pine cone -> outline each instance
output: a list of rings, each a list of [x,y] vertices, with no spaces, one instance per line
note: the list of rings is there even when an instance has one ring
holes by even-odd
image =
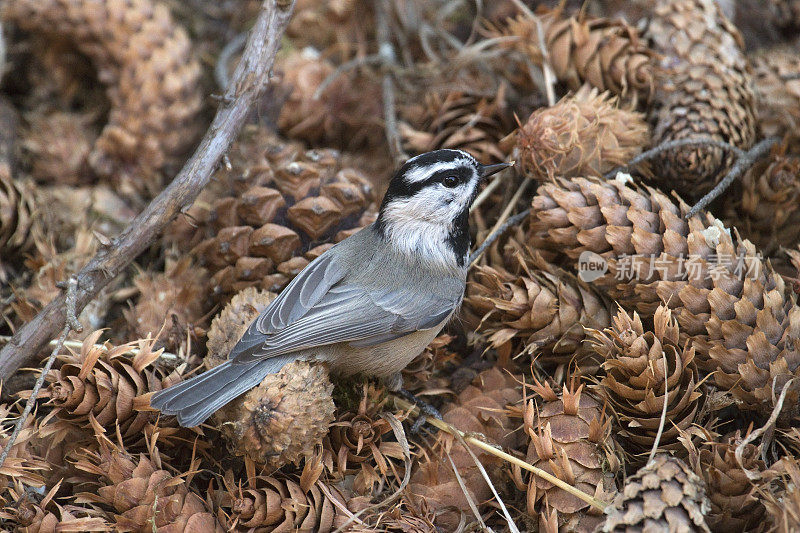
[[[391,459],[404,460],[403,451],[399,444],[390,438],[384,439],[384,435],[391,434],[392,430],[390,423],[380,416],[384,410],[387,398],[384,389],[364,384],[363,395],[356,409],[343,409],[341,405],[326,442],[325,449],[331,451],[336,465],[335,473],[343,478],[353,475],[352,490],[357,494],[372,496],[376,488],[383,485],[386,479],[399,474],[402,480],[402,463],[389,466]]]
[[[759,126],[765,136],[789,136],[795,147],[800,141],[798,131],[800,124],[800,60],[795,49],[787,47],[761,50],[750,55],[749,59],[753,67],[755,92]],[[800,2],[798,2],[798,18],[800,22]]]
[[[698,475],[704,478],[711,506],[705,520],[712,532],[727,533],[735,531],[766,531],[765,517],[766,509],[759,493],[754,485],[748,478],[735,456],[735,452],[742,439],[738,431],[719,442],[710,442],[701,448],[699,458],[699,468],[695,469]],[[742,466],[748,470],[762,472],[766,469],[761,457],[760,448],[752,444],[747,444],[744,449]]]
[[[326,485],[326,493],[320,489],[321,480],[309,487],[303,488],[301,484],[291,479],[260,476],[249,479],[245,483],[236,482],[232,473],[228,470],[223,479],[224,489],[219,491],[220,507],[225,510],[225,527],[227,531],[312,531],[322,533],[329,533],[344,525],[347,520],[347,514],[340,509],[347,509],[348,499],[334,486]],[[335,502],[329,498],[335,498]]]
[[[51,494],[38,504],[27,493],[17,498],[13,505],[0,509],[0,518],[5,526],[11,525],[16,526],[15,531],[27,533],[86,532],[112,531],[112,527],[104,517],[102,511],[72,505],[58,506],[58,516],[47,508],[52,500]]]
[[[602,532],[647,532],[651,531],[688,532],[710,532],[704,518],[710,508],[703,481],[696,475],[680,460],[665,454],[657,454],[653,460],[643,467],[633,476],[627,479],[622,493],[615,498],[614,508],[607,511],[608,515],[602,527]]]
[[[689,347],[681,348],[678,325],[672,317],[670,310],[662,305],[654,312],[654,330],[645,332],[638,314],[629,315],[622,310],[614,317],[614,326],[604,331],[592,331],[596,350],[604,359],[602,366],[606,372],[596,389],[599,395],[613,407],[620,427],[616,434],[624,443],[624,448],[632,457],[634,464],[642,465],[642,459],[652,448],[658,433],[665,401],[667,401],[666,422],[659,443],[659,450],[679,453],[686,450],[678,438],[696,421],[702,396],[697,368],[694,359],[694,349]]]
[[[148,368],[159,356],[159,352],[154,353],[146,343],[132,359],[126,355],[137,342],[116,346],[95,344],[103,330],[96,330],[85,339],[79,353],[64,354],[58,357],[62,364],[58,370],[52,369],[46,377],[48,386],[42,390],[39,397],[48,399],[48,404],[54,406],[57,416],[76,425],[89,423],[92,418],[101,426],[114,430],[118,426],[122,437],[133,437],[141,434],[147,424],[155,419],[154,413],[149,411],[149,397],[139,398],[147,393],[156,392],[169,385],[176,377],[160,378],[155,370]]]
[[[326,56],[334,56],[349,59],[358,48],[359,42],[372,35],[362,35],[374,26],[371,3],[352,0],[334,0],[320,3],[316,0],[296,0],[293,15],[286,29],[286,36],[290,38],[293,47],[300,50],[310,47],[323,51]]]
[[[512,356],[522,353],[530,353],[541,362],[568,363],[576,358],[584,366],[586,357],[594,353],[591,347],[584,343],[587,328],[604,328],[611,324],[609,308],[602,298],[588,285],[571,274],[546,263],[528,247],[514,254],[517,265],[511,272],[499,267],[477,266],[468,281],[464,303],[465,312],[474,316],[466,318],[471,328],[486,336],[488,342],[502,354]]]
[[[100,440],[99,449],[84,449],[75,459],[77,468],[87,474],[86,484],[93,486],[91,492],[85,492],[77,495],[76,502],[101,504],[110,508],[115,531],[199,531],[220,532],[225,531],[200,496],[192,491],[183,476],[175,476],[163,468],[158,449],[153,446],[148,455],[140,454],[138,458],[105,440]]]
[[[443,419],[462,431],[480,433],[486,436],[488,440],[505,448],[515,448],[519,438],[504,411],[507,404],[519,401],[521,396],[518,384],[514,378],[495,366],[479,374],[471,385],[459,394],[458,401],[443,410]],[[415,502],[424,502],[437,512],[436,525],[445,530],[454,530],[459,521],[461,512],[454,513],[450,508],[470,512],[468,502],[455,475],[449,460],[442,460],[442,455],[448,455],[441,451],[429,457],[426,462],[419,464],[412,475],[409,489]],[[468,452],[450,436],[441,433],[437,444],[447,450],[474,502],[480,504],[493,498],[491,491]],[[477,449],[472,450],[497,485],[503,477],[502,466],[496,458]]]
[[[573,382],[558,394],[547,384],[543,385],[537,380],[531,389],[540,396],[539,405],[533,400],[528,401],[523,414],[525,431],[530,438],[527,455],[527,462],[552,474],[571,485],[602,500],[609,500],[616,491],[614,477],[620,465],[616,450],[616,444],[611,436],[611,421],[605,415],[605,411],[597,400]],[[556,511],[559,531],[593,531],[603,518],[585,502],[537,476],[531,475],[528,482],[528,513],[533,516],[540,516],[540,521],[549,513]]]
[[[708,137],[731,144],[742,149],[750,149],[755,139],[756,118],[751,70],[742,50],[743,44],[740,34],[720,10],[715,0],[659,0],[645,35],[652,43],[652,48],[663,56],[656,80],[655,105],[650,109],[649,119],[654,126],[653,144],[696,137]],[[665,151],[653,161],[652,168],[658,169],[657,180],[665,189],[674,189],[687,198],[696,199],[712,188],[726,173],[732,162],[732,156],[720,149],[701,145]]]
[[[654,82],[653,54],[642,41],[637,30],[620,19],[615,20],[583,16],[566,18],[559,9],[539,15],[550,64],[558,80],[564,82],[572,90],[578,90],[585,82],[601,91],[608,91],[634,103],[648,101],[652,93]],[[545,57],[539,46],[540,41],[536,21],[528,17],[521,16],[515,19],[509,19],[507,28],[501,34],[519,38],[515,44],[534,64],[541,65]]]
[[[91,127],[91,122],[96,118],[93,113],[77,111],[57,111],[46,113],[33,111],[26,115],[27,123],[22,134],[20,145],[23,163],[28,167],[30,175],[38,182],[73,186],[92,182],[89,166],[89,158],[97,136]]]
[[[90,159],[93,170],[103,176],[113,177],[125,192],[155,194],[161,190],[160,170],[189,147],[198,133],[197,116],[202,106],[202,94],[199,87],[200,65],[192,56],[191,43],[184,30],[175,25],[166,6],[147,0],[127,0],[111,3],[94,0],[14,0],[4,3],[0,16],[28,31],[48,33],[74,41],[79,51],[92,59],[101,81],[109,87],[107,92],[111,105],[108,123],[95,143]]]
[[[214,291],[227,296],[251,285],[273,290],[279,290],[312,260],[331,246],[330,242],[342,240],[375,218],[374,192],[368,180],[359,172],[351,168],[340,168],[339,153],[333,150],[313,150],[301,153],[298,146],[280,142],[267,129],[248,126],[229,152],[232,170],[220,169],[215,175],[216,187],[198,200],[190,211],[191,220],[177,220],[168,232],[167,240],[192,255],[211,272]]]
[[[128,323],[130,334],[137,338],[144,338],[148,336],[157,336],[157,347],[162,347],[174,352],[187,341],[187,334],[195,336],[195,328],[203,325],[203,316],[209,310],[206,295],[208,291],[209,279],[206,270],[193,264],[191,258],[184,256],[177,260],[168,258],[163,272],[144,271],[134,279],[134,284],[139,290],[138,302],[131,308],[123,310],[123,314]]]
[[[275,70],[280,79],[280,86],[289,94],[282,107],[278,121],[279,130],[291,138],[306,141],[313,145],[325,145],[345,149],[353,149],[378,146],[384,142],[385,136],[382,124],[381,89],[377,81],[355,69],[339,74],[316,99],[315,95],[319,87],[335,71],[335,66],[312,49],[292,51],[276,59]]]
[[[686,221],[687,206],[652,188],[626,184],[619,180],[606,181],[578,178],[571,181],[562,180],[542,185],[533,201],[531,245],[540,250],[548,250],[557,257],[565,255],[574,262],[584,253],[608,265],[608,271],[592,283],[628,309],[635,309],[648,318],[662,301],[673,310],[683,335],[691,338],[700,367],[713,372],[717,387],[732,391],[746,409],[756,409],[767,415],[772,412],[773,385],[779,392],[788,380],[800,374],[800,313],[795,296],[749,241],[742,240],[710,215],[698,215]],[[797,394],[792,391],[787,402]]]
[[[784,150],[773,151],[771,157],[755,165],[741,179],[741,195],[737,194],[735,200],[729,203],[725,212],[725,223],[738,229],[764,253],[770,255],[781,246],[790,247],[800,242],[800,177],[800,156],[785,154]]]
[[[298,463],[302,458],[310,456],[328,433],[329,427],[334,418],[335,407],[331,394],[333,389],[326,366],[296,361],[284,366],[278,373],[267,375],[261,383],[238,400],[229,404],[218,411],[213,417],[229,444],[229,451],[238,456],[246,456],[258,462],[277,468],[288,463]]]
[[[552,107],[539,109],[533,112],[517,133],[516,142],[520,154],[522,170],[535,179],[542,180],[556,176],[602,175],[616,167],[626,163],[648,143],[649,135],[648,127],[640,113],[620,109],[617,105],[617,99],[606,93],[599,94],[585,85],[575,94],[564,98]]]
[[[326,367],[296,360],[286,365],[277,373],[267,375],[258,386],[219,410],[214,417],[233,454],[240,456],[246,456],[260,463],[267,463],[275,468],[310,455],[326,435],[334,416],[335,407],[331,395],[333,389]],[[208,335],[206,367],[212,368],[226,361],[230,352],[250,324],[270,303],[276,296],[272,293],[249,288],[237,294],[218,316],[213,319]]]
[[[427,94],[424,103],[412,103],[400,109],[400,115],[408,122],[400,122],[399,127],[404,149],[412,153],[421,153],[439,149],[460,149],[468,152],[485,164],[505,161],[507,156],[498,144],[512,129],[509,117],[509,111],[505,98],[505,85],[501,85],[496,95],[489,97],[457,91],[446,94]]]

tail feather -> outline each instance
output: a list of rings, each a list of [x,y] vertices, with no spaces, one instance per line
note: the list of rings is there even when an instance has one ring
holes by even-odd
[[[241,364],[234,364],[228,361],[200,375],[156,393],[151,397],[150,405],[165,414],[176,415],[180,425],[187,427],[199,425],[214,412],[248,390],[259,384],[268,374],[277,372],[286,364],[294,360],[295,356],[288,354],[287,355]]]

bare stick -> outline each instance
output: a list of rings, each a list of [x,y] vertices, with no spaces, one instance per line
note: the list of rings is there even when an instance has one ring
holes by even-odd
[[[77,281],[76,312],[80,312],[101,290],[156,240],[166,225],[180,212],[187,210],[208,181],[221,158],[237,135],[252,105],[269,82],[269,73],[285,27],[290,20],[294,0],[264,0],[257,20],[251,31],[244,53],[234,72],[213,122],[195,152],[171,183],[156,197],[108,247],[101,250],[75,277]],[[0,379],[7,379],[21,366],[35,363],[38,352],[56,333],[66,320],[65,296],[60,296],[47,305],[37,316],[18,330],[9,343],[0,350]]]
[[[50,370],[70,331],[70,325],[65,325],[59,338],[45,365],[35,383],[22,413],[16,423],[13,431],[0,455],[0,468],[2,467],[10,452],[24,425],[25,421],[32,411],[37,397],[46,377]]]
[[[535,475],[551,483],[601,511],[606,508],[608,504],[572,486],[551,474],[505,452],[493,445],[478,439],[471,435],[461,431],[444,421],[427,416],[427,422],[437,428],[453,435],[458,435],[466,441],[488,453],[531,472]],[[393,395],[394,403],[401,409],[419,412],[418,406]]]
[[[66,311],[66,320],[69,328],[78,332],[82,332],[83,328],[78,319],[76,310],[77,306],[77,298],[78,282],[76,276],[71,276],[68,281],[67,291],[65,299]]]
[[[751,148],[749,151],[737,154],[737,159],[734,165],[722,180],[710,191],[705,195],[690,209],[685,218],[690,218],[696,214],[724,192],[731,184],[754,164],[757,160],[768,152],[780,139],[776,137],[772,137],[761,141]]]
[[[603,179],[609,179],[615,176],[618,172],[627,170],[643,162],[651,159],[666,151],[688,146],[710,146],[733,152],[738,157],[742,156],[747,152],[726,142],[717,140],[709,137],[695,137],[691,138],[679,139],[664,142],[652,148],[641,153],[629,161],[626,165],[615,168],[603,175]]]

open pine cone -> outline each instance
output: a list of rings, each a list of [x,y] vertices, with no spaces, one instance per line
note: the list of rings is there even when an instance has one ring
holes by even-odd
[[[605,181],[577,178],[570,181],[560,180],[540,186],[533,203],[530,243],[535,247],[563,260],[564,254],[575,263],[584,252],[609,267],[593,284],[628,309],[635,309],[649,318],[661,302],[667,303],[676,317],[682,334],[691,338],[700,368],[713,372],[718,388],[731,390],[744,408],[758,410],[769,417],[773,400],[791,378],[800,376],[800,308],[792,291],[750,242],[742,240],[711,215],[697,215],[686,221],[687,206],[652,188],[637,186],[621,180]],[[798,384],[796,379],[785,405],[794,407]]]
[[[607,517],[601,531],[608,533],[624,533],[636,531],[701,532],[711,533],[704,519],[710,508],[702,478],[696,475],[680,460],[665,454],[659,454],[635,474],[627,479],[623,491],[615,499],[613,508],[607,511]]]
[[[464,302],[464,312],[470,327],[487,337],[487,341],[503,355],[515,356],[521,353],[529,353],[541,362],[568,363],[574,359],[588,365],[584,359],[595,352],[585,342],[587,328],[601,329],[611,324],[611,316],[607,303],[591,287],[570,273],[547,264],[530,249],[526,249],[513,254],[517,265],[511,272],[499,267],[477,266],[469,277]]]
[[[601,91],[608,91],[634,103],[649,101],[654,85],[654,73],[653,54],[644,43],[636,29],[620,19],[595,18],[582,15],[578,17],[564,17],[561,8],[539,15],[548,59],[556,77],[571,89],[577,91],[585,82]],[[507,27],[499,31],[499,35],[517,37],[513,45],[518,48],[535,64],[542,65],[546,54],[539,48],[540,41],[536,21],[526,15],[507,20]]]
[[[412,153],[420,153],[440,149],[460,149],[468,152],[481,162],[486,164],[505,161],[507,155],[497,144],[512,130],[508,108],[505,98],[505,86],[501,85],[496,95],[490,97],[457,91],[446,94],[427,94],[423,103],[409,104],[400,110],[401,116],[408,122],[400,122],[399,127],[404,149]]]
[[[738,31],[722,12],[715,0],[658,0],[645,35],[654,50],[663,56],[657,73],[655,97],[649,113],[653,128],[653,144],[702,136],[725,142],[742,149],[749,149],[755,140],[756,116],[751,70],[743,51],[743,42]],[[665,151],[653,160],[652,167],[658,170],[655,180],[667,190],[674,189],[687,198],[695,200],[710,190],[725,174],[732,163],[732,155],[718,148],[700,145]]]
[[[748,477],[745,469],[752,472],[765,472],[765,467],[759,447],[751,443],[746,445],[743,450],[741,467],[736,457],[736,449],[742,441],[741,435],[738,431],[716,442],[705,443],[700,449],[697,475],[705,480],[707,491],[711,506],[706,518],[709,528],[714,532],[726,533],[736,531],[766,531],[765,515],[767,511],[755,484]]]
[[[116,531],[205,531],[219,533],[225,531],[204,500],[190,488],[190,481],[163,469],[158,449],[153,447],[148,454],[141,454],[137,457],[106,440],[101,440],[98,449],[83,449],[74,459],[76,468],[87,475],[86,483],[93,488],[89,491],[77,495],[76,502],[100,504],[112,509],[111,516]]]
[[[765,136],[789,136],[795,148],[800,142],[800,135],[798,131],[800,124],[800,60],[796,51],[791,47],[760,50],[748,57],[753,67],[755,91],[759,125]],[[797,6],[800,10],[800,1]]]
[[[643,463],[642,457],[652,449],[660,426],[665,399],[668,399],[666,414],[667,422],[660,437],[659,450],[679,453],[685,450],[679,438],[696,420],[702,396],[697,368],[694,359],[694,349],[689,347],[681,348],[678,326],[667,307],[662,305],[655,311],[653,331],[645,332],[639,314],[630,315],[621,310],[614,318],[613,328],[591,332],[597,352],[604,358],[602,365],[606,373],[595,389],[614,409],[620,428],[616,434],[624,443],[624,449],[632,456],[634,465]]]
[[[584,492],[603,500],[609,500],[616,491],[614,477],[620,466],[617,454],[617,446],[611,434],[611,422],[601,404],[573,381],[558,394],[548,385],[536,381],[532,389],[539,397],[535,400],[529,400],[524,409],[524,429],[530,439],[526,461],[542,469]],[[559,531],[591,531],[602,522],[602,516],[588,504],[538,476],[531,475],[528,481],[527,494],[528,514],[540,517],[540,524],[555,510]]]
[[[258,476],[237,482],[232,472],[227,470],[223,479],[224,488],[217,489],[217,498],[219,505],[225,512],[227,531],[262,531],[266,532],[291,531],[301,531],[329,533],[344,525],[347,519],[347,500],[337,488],[331,485],[324,485],[325,493],[320,488],[321,482],[314,483],[310,487],[302,485],[307,482],[302,479],[298,482],[292,479],[267,476]]]
[[[725,220],[728,225],[738,229],[764,253],[770,255],[779,247],[791,247],[800,241],[800,156],[786,154],[784,149],[776,149],[769,158],[755,164],[741,179],[741,194],[726,206]]]
[[[281,142],[264,127],[247,126],[229,151],[231,169],[220,168],[214,176],[216,183],[200,197],[189,211],[190,219],[178,219],[167,231],[167,240],[193,256],[212,273],[212,286],[215,293],[227,296],[252,285],[274,291],[282,288],[312,260],[330,247],[372,221],[376,212],[374,192],[370,183],[358,170],[341,167],[339,151],[331,150],[302,150],[298,145]]]

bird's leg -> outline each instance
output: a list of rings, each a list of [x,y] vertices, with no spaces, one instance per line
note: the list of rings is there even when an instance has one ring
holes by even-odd
[[[409,391],[403,388],[403,378],[401,372],[396,373],[383,381],[389,390],[396,393],[417,406],[422,414],[442,420],[442,415],[436,408],[427,402],[419,398]],[[425,420],[425,416],[419,416],[410,429],[412,433],[417,433]]]

